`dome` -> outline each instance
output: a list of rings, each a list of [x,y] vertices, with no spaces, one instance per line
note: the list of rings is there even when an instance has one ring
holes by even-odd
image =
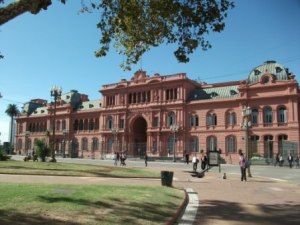
[[[266,73],[274,75],[276,80],[288,80],[288,69],[287,69],[282,65],[278,63],[275,61],[266,61],[264,64],[257,67],[253,69],[250,73],[248,77],[248,83],[251,84],[259,82],[262,75],[266,74]]]

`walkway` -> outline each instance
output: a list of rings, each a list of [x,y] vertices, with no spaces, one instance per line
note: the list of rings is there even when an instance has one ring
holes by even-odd
[[[187,211],[185,215],[189,217],[183,217],[179,224],[208,225],[249,225],[253,224],[276,225],[281,225],[286,224],[293,225],[300,224],[300,187],[299,183],[256,176],[255,167],[251,168],[254,178],[248,178],[248,182],[240,182],[239,167],[233,167],[227,174],[227,179],[222,179],[222,174],[216,170],[206,173],[205,178],[192,177],[190,171],[192,166],[186,166],[185,169],[173,167],[168,169],[174,171],[173,186],[186,189],[194,196],[190,200],[190,208],[193,211]],[[6,175],[0,174],[0,178],[1,182],[18,182],[41,183],[65,183],[96,184],[135,185],[139,184],[146,185],[161,185],[160,179],[123,179],[121,183],[118,178],[72,177],[59,177],[16,175]],[[292,172],[296,177],[300,177],[300,170],[294,170],[292,171],[287,168],[279,168],[287,171],[287,173]],[[162,168],[151,166],[151,162],[147,169],[152,170],[166,170],[166,165]],[[265,170],[272,170],[276,171],[277,168],[266,167]],[[101,165],[101,161],[94,160],[93,162]],[[198,210],[195,211],[195,207],[199,204]],[[131,161],[126,164],[130,165]],[[144,165],[141,162],[140,166]]]

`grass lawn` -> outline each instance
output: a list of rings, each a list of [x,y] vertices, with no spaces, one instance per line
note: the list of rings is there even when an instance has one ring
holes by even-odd
[[[95,177],[93,176],[102,177],[155,177],[159,178],[160,176],[159,172],[154,172],[150,171],[145,168],[116,167],[112,166],[92,165],[73,164],[65,163],[34,162],[32,161],[27,162],[21,161],[7,160],[9,161],[0,161],[0,173],[7,174],[22,174],[45,175],[52,175],[75,176],[84,176]]]
[[[155,187],[139,186],[128,186],[124,187],[104,185],[70,185],[20,184],[0,183],[0,224],[5,225],[15,224],[30,225],[50,224],[61,225],[78,225],[76,224],[93,225],[97,224],[106,225],[119,224],[126,225],[165,224],[176,211],[183,201],[184,197],[184,192],[180,190],[176,189],[159,186]]]
[[[103,225],[109,225],[118,224],[127,225],[164,224],[169,221],[183,202],[185,194],[182,190],[160,186],[123,186],[104,185],[46,184],[0,183],[0,225],[7,225],[13,224],[30,225],[50,224],[61,225],[94,225],[98,224]],[[0,173],[15,174],[61,175],[68,176],[78,176],[123,177],[160,177],[160,173],[150,171],[145,168],[115,167],[109,166],[73,164],[37,162],[10,161],[0,161]]]

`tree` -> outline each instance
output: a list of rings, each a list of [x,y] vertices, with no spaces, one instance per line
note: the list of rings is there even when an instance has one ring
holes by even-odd
[[[10,124],[10,145],[12,145],[14,136],[13,133],[14,117],[18,115],[19,113],[19,111],[16,105],[14,104],[9,104],[5,112],[11,119]],[[10,151],[12,150],[11,148]],[[11,151],[10,153],[12,153]]]
[[[51,151],[49,147],[46,145],[45,141],[40,139],[36,139],[34,142],[36,153],[39,158],[41,158],[42,162],[45,162],[46,161],[46,157],[49,156],[50,156]]]
[[[101,32],[100,45],[100,49],[95,52],[96,57],[101,57],[106,56],[112,42],[118,53],[125,56],[126,60],[121,66],[125,69],[130,69],[130,64],[136,64],[142,55],[153,47],[163,44],[176,44],[177,48],[174,54],[178,61],[185,63],[189,61],[188,55],[192,53],[200,46],[204,51],[211,48],[211,44],[206,40],[206,36],[211,32],[221,32],[225,27],[224,19],[227,17],[227,11],[235,6],[230,0],[125,0],[105,0],[99,1],[93,0],[89,0],[87,5],[83,5],[81,12],[88,12],[97,11],[101,14],[99,23],[97,25]],[[47,9],[51,4],[51,0],[20,0],[0,9],[0,25],[25,12],[29,12],[36,14],[42,9]],[[57,0],[63,3],[67,0]],[[82,0],[83,4],[88,1]],[[1,3],[6,0],[0,0]]]

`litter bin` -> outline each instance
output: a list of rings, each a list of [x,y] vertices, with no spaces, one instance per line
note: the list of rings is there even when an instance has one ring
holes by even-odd
[[[170,187],[172,186],[173,176],[174,173],[171,171],[161,171],[161,180],[162,186],[166,186]]]

